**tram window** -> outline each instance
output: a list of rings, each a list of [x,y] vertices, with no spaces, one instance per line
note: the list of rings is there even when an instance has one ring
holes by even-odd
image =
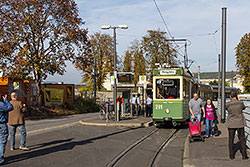
[[[156,82],[156,99],[179,99],[180,97],[180,80],[178,79],[157,79]]]
[[[188,80],[184,79],[183,82],[183,98],[189,98],[190,96],[190,82]]]

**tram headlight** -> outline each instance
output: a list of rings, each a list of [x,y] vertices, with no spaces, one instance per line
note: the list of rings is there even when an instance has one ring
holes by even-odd
[[[168,114],[170,113],[170,110],[167,108],[165,112]]]

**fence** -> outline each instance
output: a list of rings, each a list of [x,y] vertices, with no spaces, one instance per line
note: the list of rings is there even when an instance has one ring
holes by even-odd
[[[250,100],[246,101],[243,101],[246,107],[245,111],[244,109],[243,112],[243,113],[246,119],[245,133],[247,145],[249,149],[250,147]]]
[[[102,103],[108,100],[109,98],[112,103],[113,99],[113,92],[105,92],[97,91],[96,94],[96,99],[97,103],[101,104]],[[78,92],[77,91],[76,96],[81,96],[83,98],[94,98],[94,91],[84,91],[80,92]]]
[[[250,99],[246,99],[248,100],[242,100],[244,103],[246,107],[245,111],[244,109],[243,112],[243,113],[246,119],[245,133],[246,139],[246,143],[249,149],[250,147]],[[221,116],[220,104],[218,104],[218,111],[220,112],[218,112]],[[226,119],[227,121],[227,116],[228,114],[226,110],[226,112]],[[228,102],[228,99],[227,100]]]

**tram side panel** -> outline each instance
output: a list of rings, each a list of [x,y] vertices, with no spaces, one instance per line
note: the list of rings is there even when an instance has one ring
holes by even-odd
[[[184,99],[183,104],[183,121],[188,121],[190,118],[189,105],[189,101],[191,100],[187,99]]]
[[[156,123],[160,123],[171,122],[175,123],[178,122],[182,122],[188,119],[189,116],[187,112],[188,111],[185,102],[181,101],[164,101],[166,102],[158,101],[154,101],[153,106],[153,122]]]

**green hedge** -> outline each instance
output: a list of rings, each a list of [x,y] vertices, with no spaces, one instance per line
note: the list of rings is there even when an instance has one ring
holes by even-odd
[[[96,104],[95,105],[95,101],[94,98],[83,98],[79,97],[75,99],[75,104],[69,107],[73,107],[70,109],[72,109],[77,113],[82,113],[97,112],[100,110],[100,105]]]

